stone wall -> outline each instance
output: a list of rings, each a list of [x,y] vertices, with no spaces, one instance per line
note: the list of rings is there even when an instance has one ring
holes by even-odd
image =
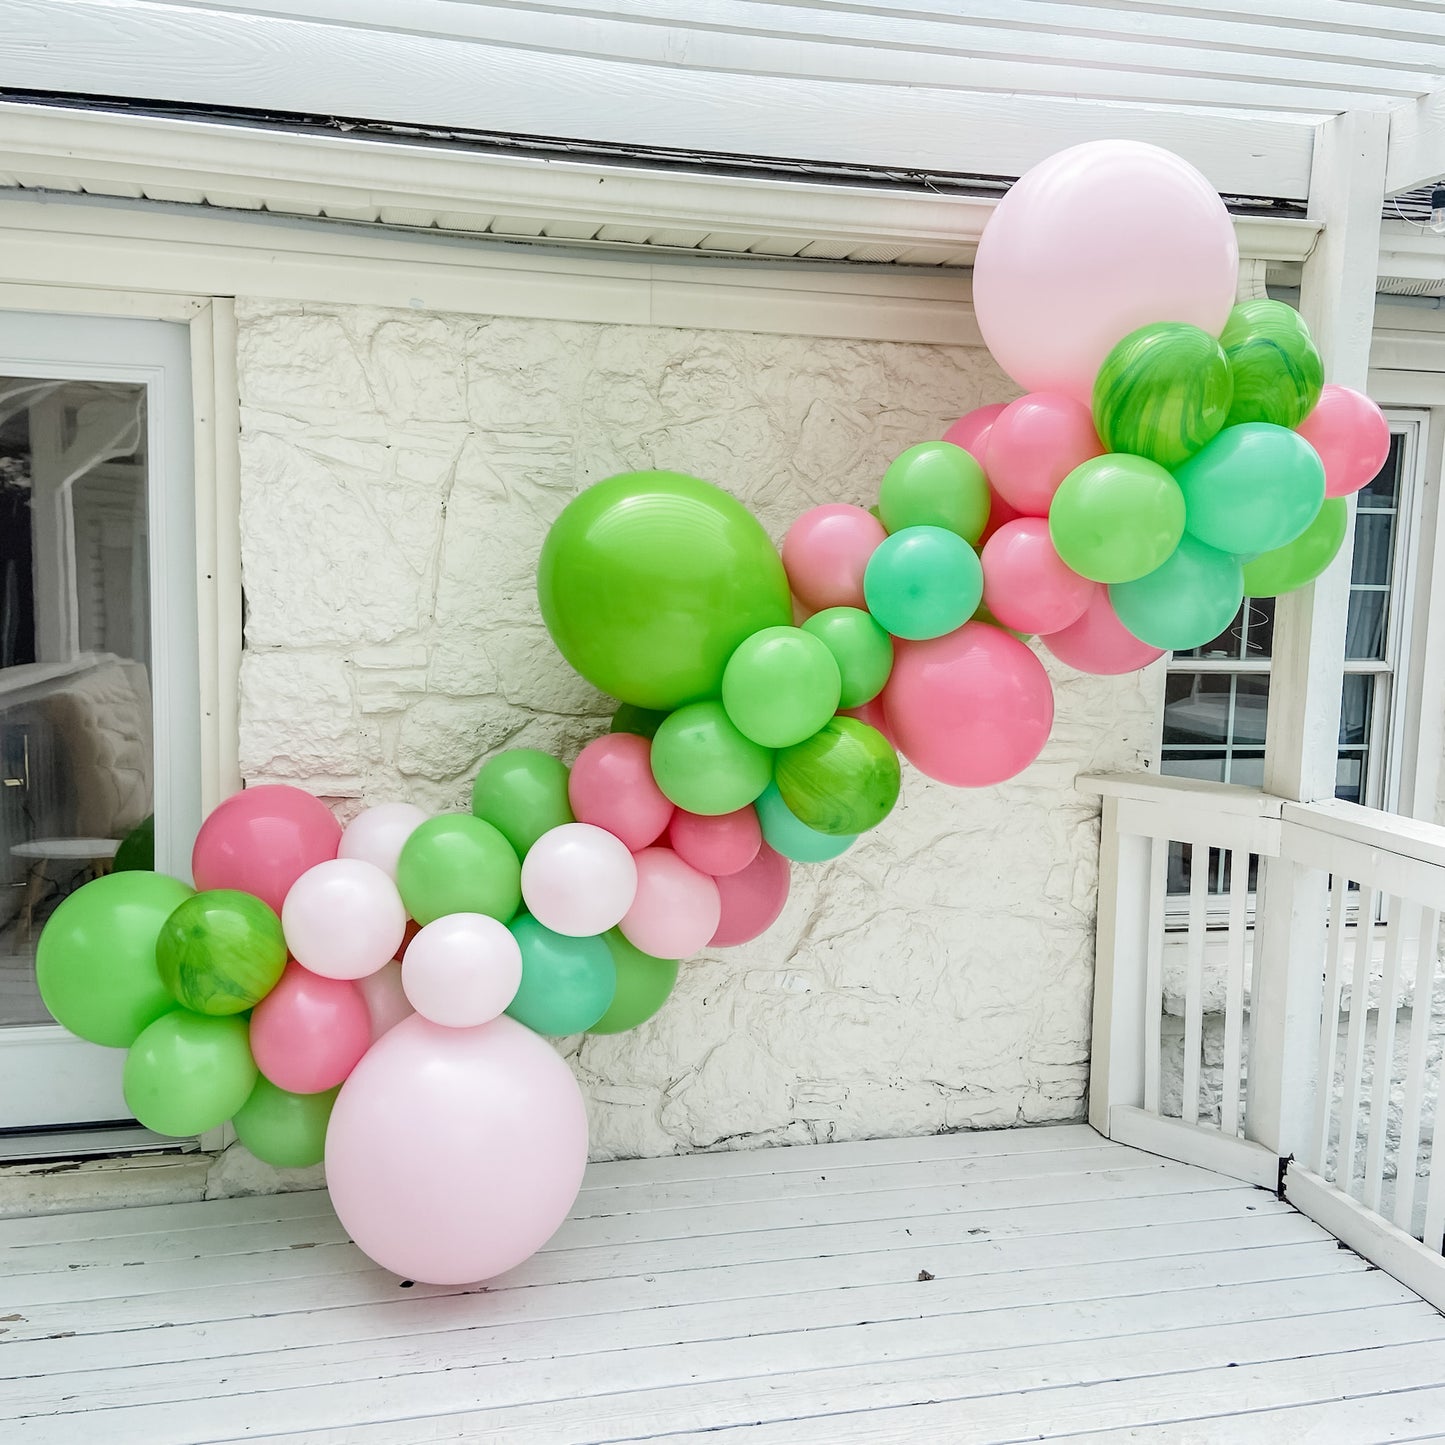
[[[610,704],[568,670],[540,625],[533,589],[534,562],[549,523],[579,488],[618,471],[660,466],[700,474],[744,498],[776,539],[805,508],[828,500],[872,501],[887,460],[973,406],[1013,391],[982,350],[704,331],[498,319],[244,301],[238,303],[246,635],[241,698],[241,766],[248,781],[292,781],[333,801],[344,815],[367,803],[406,798],[435,809],[464,807],[480,759],[510,744],[574,751],[605,726]],[[795,868],[794,894],[780,923],[756,944],[688,962],[663,1013],[634,1033],[565,1043],[590,1100],[597,1157],[1081,1119],[1087,1075],[1097,850],[1096,806],[1071,787],[1081,770],[1138,768],[1155,750],[1161,672],[1098,680],[1052,666],[1059,696],[1055,734],[1040,761],[1012,784],[982,792],[953,792],[906,769],[902,803],[877,832],[835,864]]]

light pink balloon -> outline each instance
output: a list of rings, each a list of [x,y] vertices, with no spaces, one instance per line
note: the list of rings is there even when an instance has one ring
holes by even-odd
[[[393,879],[375,864],[357,859],[335,859],[318,865],[299,877],[288,893],[280,918],[290,954],[309,971],[331,978],[354,979],[375,972],[394,958],[405,934],[407,913]]]
[[[250,1044],[257,1067],[268,1080],[283,1090],[301,1094],[321,1092],[345,1081],[372,1042],[372,1023],[365,999],[354,982],[317,975],[290,961],[277,986],[254,1008],[250,1023]]]
[[[506,1016],[471,1029],[445,1028],[416,1015],[397,1025],[370,1050],[337,1098],[328,1126],[325,1167],[332,1205],[354,1243],[377,1263],[405,1278],[435,1284],[462,1284],[491,1278],[516,1266],[540,1248],[564,1221],[578,1194],[587,1158],[587,1120],[582,1096],[567,1065],[544,1039]]]
[[[521,891],[528,911],[545,927],[567,936],[585,937],[603,933],[617,925],[632,906],[638,887],[638,871],[631,850],[611,833],[590,823],[569,823],[544,832],[528,852],[521,868]]]
[[[789,896],[790,868],[788,860],[764,844],[751,864],[739,872],[719,878],[717,882],[721,904],[720,920],[709,947],[732,947],[748,942],[764,933],[779,917]]]
[[[678,857],[695,869],[714,878],[735,875],[755,859],[762,845],[762,831],[755,809],[749,805],[732,813],[707,816],[694,814],[680,809],[675,812],[668,830],[667,841]]]
[[[1088,406],[1060,393],[1033,393],[1009,404],[990,430],[986,471],[994,493],[1022,515],[1046,517],[1054,495],[1065,477],[1085,461],[1104,454]]]
[[[638,735],[619,733],[600,736],[584,747],[572,767],[568,784],[569,802],[576,821],[605,828],[634,852],[653,843],[666,829],[674,811],[674,804],[663,794],[653,778],[650,759],[651,740]]]
[[[368,862],[379,868],[394,880],[401,849],[414,830],[431,815],[411,803],[399,802],[378,805],[362,811],[343,831],[338,856]]]
[[[883,694],[886,712],[900,751],[927,776],[954,786],[985,787],[1015,776],[1035,760],[1047,740],[1053,717],[1053,693],[1045,668],[1028,646],[1001,629],[979,622],[968,622],[956,631],[928,641],[896,643],[894,668]]]
[[[1004,627],[1030,634],[1055,632],[1078,619],[1099,589],[1098,584],[1078,576],[1061,560],[1052,542],[1047,518],[1026,517],[1007,523],[985,544],[981,556],[984,577],[983,604]]]
[[[837,606],[865,607],[863,579],[868,559],[888,535],[880,520],[861,507],[843,504],[828,504],[811,509],[798,518],[786,534],[782,548],[782,560],[794,595],[813,612]]]
[[[882,693],[880,695],[855,708],[843,710],[840,715],[855,718],[878,731],[896,749],[897,745],[890,728],[884,707]]]
[[[621,933],[639,950],[656,958],[681,959],[705,948],[719,926],[721,905],[718,882],[686,863],[669,848],[653,847],[636,854],[637,884],[636,899],[619,924]]]
[[[412,1015],[415,1011],[407,998],[402,981],[402,964],[394,960],[376,972],[353,982],[364,998],[370,1019],[372,1043],[379,1038],[403,1019]]]
[[[1123,337],[1144,325],[1167,321],[1191,323],[1218,337],[1235,302],[1238,252],[1232,221],[1215,188],[1186,161],[1164,149],[1131,140],[1090,141],[1054,154],[1028,171],[999,202],[981,237],[973,270],[973,304],[983,337],[998,364],[1027,390],[1061,392],[1088,404],[1095,375],[1109,350]]]
[[[981,466],[985,465],[987,443],[989,432],[993,423],[1006,407],[1007,403],[993,403],[975,408],[950,425],[941,439],[967,450]]]
[[[515,997],[522,979],[522,954],[516,939],[504,924],[491,917],[473,913],[457,913],[440,917],[422,928],[407,949],[402,965],[402,981],[408,1000],[417,1013],[439,1025],[456,1028],[473,1027],[499,1017]]]
[[[1109,601],[1106,588],[1100,587],[1077,621],[1058,631],[1041,636],[1040,641],[1059,660],[1080,671],[1100,675],[1119,675],[1143,668],[1164,655],[1163,651],[1141,641],[1126,630]]]
[[[1344,497],[1360,490],[1378,475],[1388,456],[1390,443],[1389,424],[1380,408],[1368,397],[1350,388],[1327,383],[1314,409],[1296,429],[1321,457],[1325,467],[1326,497]]]

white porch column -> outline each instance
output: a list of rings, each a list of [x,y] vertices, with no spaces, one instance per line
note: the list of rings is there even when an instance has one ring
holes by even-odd
[[[1307,1157],[1317,1063],[1328,890],[1326,875],[1279,860],[1265,864],[1255,928],[1254,1051],[1250,1061],[1246,1133],[1284,1157],[1295,1153],[1312,1168],[1319,1162]],[[1312,168],[1309,211],[1324,227],[1316,249],[1304,263],[1300,305],[1323,355],[1327,380],[1365,389],[1373,317],[1388,135],[1387,115],[1352,111],[1319,127]],[[1334,793],[1351,557],[1352,527],[1334,563],[1317,581],[1277,602],[1264,773],[1264,790],[1294,801],[1330,799]]]

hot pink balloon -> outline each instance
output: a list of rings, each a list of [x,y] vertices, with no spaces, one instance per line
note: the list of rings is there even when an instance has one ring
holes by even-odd
[[[377,805],[361,812],[343,831],[338,856],[369,862],[395,879],[400,851],[413,831],[430,816],[426,811],[412,804],[403,802]]]
[[[294,958],[311,972],[334,978],[354,979],[375,972],[395,957],[405,935],[407,914],[394,880],[377,865],[357,859],[335,858],[308,870],[292,885],[282,909],[281,919],[287,945]]]
[[[790,866],[787,860],[764,843],[753,862],[737,873],[719,878],[717,882],[721,904],[720,921],[710,941],[709,947],[732,947],[751,941],[771,927],[783,910],[789,894]]]
[[[950,425],[941,439],[967,450],[982,467],[985,463],[988,434],[993,423],[1006,407],[1007,403],[994,403],[975,408]]]
[[[1064,478],[1081,463],[1105,453],[1097,434],[1089,407],[1060,393],[1033,393],[1009,404],[990,430],[986,471],[993,491],[1021,515],[1046,517],[1054,495]]]
[[[1098,585],[1074,573],[1059,557],[1051,540],[1047,518],[1026,517],[1007,523],[985,544],[981,557],[984,577],[983,604],[1003,626],[1029,634],[1056,632],[1079,618],[1098,591]]]
[[[719,887],[714,879],[687,864],[669,848],[653,847],[636,854],[637,878],[636,899],[618,926],[626,939],[643,952],[659,959],[681,959],[704,948],[717,930],[721,911]]]
[[[615,835],[594,825],[576,822],[555,827],[542,835],[529,850],[521,868],[521,892],[528,911],[546,928],[570,937],[586,937],[602,933],[618,924],[633,904],[639,876],[632,852]]]
[[[762,831],[755,809],[750,805],[730,814],[703,816],[680,810],[675,811],[668,830],[667,842],[682,860],[699,871],[715,878],[735,875],[755,859],[762,845]]]
[[[1064,393],[1088,404],[1096,372],[1110,349],[1127,334],[1147,324],[1167,321],[1191,323],[1218,337],[1235,301],[1238,253],[1232,221],[1215,188],[1194,167],[1169,151],[1134,140],[1091,141],[1056,153],[1027,172],[999,202],[981,237],[973,270],[973,303],[983,337],[998,364],[1027,390]]]
[[[886,539],[887,533],[880,521],[864,508],[843,504],[830,504],[813,508],[799,517],[786,534],[782,548],[782,558],[792,591],[803,604],[815,612],[840,605],[864,609],[863,575],[872,552]]]
[[[1382,468],[1389,454],[1390,438],[1388,422],[1380,408],[1369,397],[1347,387],[1327,383],[1314,409],[1296,429],[1321,457],[1325,467],[1326,497],[1340,497],[1353,494],[1369,484]]]
[[[412,1015],[415,1011],[406,995],[402,980],[402,964],[393,960],[376,972],[353,982],[365,1000],[370,1020],[371,1039],[373,1043],[403,1019]]]
[[[882,695],[882,694],[855,708],[843,710],[840,715],[854,718],[866,724],[882,734],[891,745],[897,748],[896,740],[893,736],[887,718]]]
[[[522,981],[522,953],[516,938],[506,926],[490,916],[472,913],[455,913],[438,918],[421,929],[408,948],[402,964],[402,978],[406,996],[415,1011],[436,1024],[454,1028],[478,1026],[500,1016],[514,998]]]
[[[542,1246],[564,1221],[579,1192],[587,1155],[587,1119],[581,1093],[567,1065],[544,1039],[506,1016],[474,1028],[446,1028],[415,1016],[397,1025],[368,1052],[337,1098],[326,1136],[326,1174],[331,1200],[343,1226],[361,1250],[385,1268],[405,1278],[434,1284],[462,1284],[491,1278],[518,1265]]]
[[[1018,774],[1035,760],[1048,738],[1053,716],[1052,688],[1043,665],[1028,646],[1001,629],[971,621],[950,634],[929,641],[897,643],[894,670],[883,693],[885,708],[900,750],[923,773],[952,786],[988,787]]]
[[[197,890],[236,889],[254,894],[279,914],[292,884],[308,869],[337,856],[343,830],[321,800],[289,785],[263,785],[246,789],[219,804],[201,825],[193,850],[192,870]]]
[[[1118,675],[1138,670],[1163,656],[1164,652],[1141,641],[1126,630],[1109,601],[1106,588],[1100,586],[1077,621],[1059,631],[1041,636],[1040,641],[1059,660],[1080,671],[1101,675]]]
[[[250,1021],[250,1044],[258,1069],[271,1083],[289,1092],[305,1094],[331,1089],[347,1078],[372,1042],[372,1023],[365,999],[353,982],[319,976],[290,961],[278,985],[256,1006]]]
[[[650,760],[651,740],[634,734],[618,733],[598,737],[583,748],[570,772],[568,787],[569,804],[577,821],[606,829],[634,852],[651,844],[666,830],[675,806],[659,789],[653,777]]]

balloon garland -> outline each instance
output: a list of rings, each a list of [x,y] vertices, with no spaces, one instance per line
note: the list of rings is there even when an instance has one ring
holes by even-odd
[[[588,1150],[585,1109],[571,1072],[542,1036],[620,1032],[648,1020],[665,1002],[686,956],[756,939],[783,911],[792,864],[828,861],[885,820],[900,794],[900,755],[929,777],[960,788],[992,786],[1027,768],[1050,735],[1053,689],[1028,635],[1071,668],[1116,675],[1216,637],[1248,595],[1277,595],[1319,576],[1338,550],[1348,526],[1347,496],[1373,478],[1389,449],[1385,419],[1365,396],[1324,382],[1320,358],[1300,316],[1270,299],[1233,304],[1237,258],[1231,219],[1207,182],[1176,156],[1132,142],[1094,142],[1057,154],[1024,177],[1000,203],[981,240],[974,278],[978,321],[992,353],[1028,394],[976,410],[888,466],[875,508],[830,503],[801,515],[778,550],[740,503],[707,482],[667,471],[633,472],[592,485],[563,510],[544,542],[536,577],[542,617],[565,660],[619,705],[611,727],[571,763],[525,748],[490,757],[475,778],[471,812],[432,817],[406,803],[370,807],[343,829],[320,801],[291,786],[252,787],[222,803],[201,825],[192,857],[195,888],[151,871],[117,872],[84,885],[56,908],[37,949],[38,986],[54,1018],[84,1039],[126,1050],[124,1096],[139,1122],[168,1135],[194,1135],[231,1121],[242,1144],[278,1167],[324,1163],[336,1210],[359,1247],[397,1273],[440,1284],[488,1278],[521,1262],[553,1233],[575,1200]],[[1057,216],[1071,218],[1067,248],[1057,244]]]

